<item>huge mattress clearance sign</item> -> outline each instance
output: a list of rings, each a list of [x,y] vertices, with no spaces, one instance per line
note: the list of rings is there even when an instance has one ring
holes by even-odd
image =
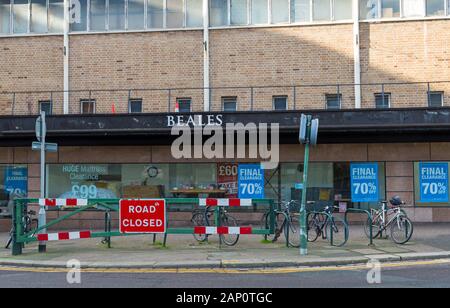
[[[120,225],[119,229],[121,233],[166,233],[166,204],[164,199],[124,199],[120,201]]]

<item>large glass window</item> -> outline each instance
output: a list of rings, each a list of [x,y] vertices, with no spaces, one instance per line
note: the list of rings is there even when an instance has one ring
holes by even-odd
[[[28,28],[29,10],[28,0],[15,0],[14,3],[13,11],[14,17],[13,16],[14,29],[14,33],[21,34],[26,33],[28,32]]]
[[[64,29],[64,0],[49,0],[48,24],[48,31],[51,33],[63,33]]]
[[[78,14],[77,10],[73,9],[74,13],[71,15],[70,26],[71,31],[86,31],[87,29],[87,1],[89,0],[78,0],[80,5],[79,8],[79,12]]]
[[[6,34],[10,33],[10,23],[11,9],[10,0],[0,0],[0,33]]]
[[[27,166],[23,165],[0,165],[0,216],[10,216],[12,213],[12,205],[9,201],[13,199],[19,198],[23,198],[27,197],[28,191],[28,171]]]
[[[292,21],[295,22],[307,22],[311,21],[311,16],[310,12],[311,12],[310,4],[310,0],[292,0],[291,3],[292,17]]]
[[[210,26],[224,26],[228,24],[228,1],[226,0],[210,0]]]
[[[313,17],[314,21],[327,21],[331,20],[331,12],[330,1],[328,0],[313,0]]]
[[[231,10],[231,24],[234,25],[244,25],[248,24],[248,7],[247,0],[230,0]]]
[[[276,0],[271,2],[271,7],[272,23],[288,23],[289,21],[289,0]]]
[[[32,0],[31,3],[31,32],[34,33],[46,33],[47,31],[47,0]]]
[[[252,0],[252,24],[267,24],[268,22],[268,0]]]
[[[379,0],[360,0],[360,19],[362,20],[375,19],[379,17]]]
[[[203,0],[186,0],[186,6],[187,10],[186,15],[186,26],[189,27],[202,27],[203,23]]]
[[[441,16],[445,15],[445,0],[426,0],[426,15],[429,16]]]
[[[182,28],[184,25],[184,17],[183,0],[167,0],[167,27],[170,28]]]
[[[90,3],[90,29],[96,31],[104,31],[106,28],[106,0],[91,0]]]
[[[124,30],[125,28],[125,1],[123,0],[109,0],[109,30]]]
[[[164,22],[164,0],[148,0],[148,28],[163,28]]]
[[[393,18],[400,17],[400,0],[381,0],[381,17],[384,18]],[[410,0],[414,2],[417,0]]]
[[[402,1],[403,9],[403,13],[404,17],[421,17],[425,15],[424,8],[424,1],[422,0],[410,0],[406,1]]]
[[[334,0],[334,19],[337,20],[347,20],[352,19],[352,0]]]
[[[137,30],[146,28],[144,23],[145,21],[145,0],[128,0],[128,29],[133,30]]]

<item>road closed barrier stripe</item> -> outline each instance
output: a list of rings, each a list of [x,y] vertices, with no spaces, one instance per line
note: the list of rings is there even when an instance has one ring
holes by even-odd
[[[91,231],[82,231],[80,232],[63,232],[59,233],[43,234],[38,234],[37,236],[37,240],[40,241],[62,241],[69,240],[84,239],[91,238]]]
[[[199,199],[199,206],[212,206],[233,207],[239,207],[252,206],[254,200],[250,199],[240,199],[234,198],[230,199],[210,198],[202,198],[204,199]]]
[[[210,235],[217,234],[252,234],[252,228],[250,227],[217,227],[203,226],[199,226],[194,228],[194,234],[206,234]]]
[[[87,206],[88,204],[88,200],[86,199],[39,199],[39,204],[40,206],[59,207],[64,207],[62,206],[68,207],[72,207]]]

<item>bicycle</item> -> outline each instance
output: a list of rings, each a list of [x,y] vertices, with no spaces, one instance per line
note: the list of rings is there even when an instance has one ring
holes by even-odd
[[[30,209],[22,219],[22,224],[24,233],[29,233],[32,229],[34,223],[37,229],[38,226],[38,220],[37,218],[33,218],[31,217],[36,216],[36,212],[31,210]],[[13,239],[14,230],[15,226],[13,226],[10,232],[10,236],[5,247],[5,249],[9,249]]]
[[[307,236],[308,242],[315,242],[322,235],[322,239],[330,241],[331,245],[338,247],[342,247],[347,243],[349,236],[349,230],[348,226],[342,218],[333,216],[334,209],[340,209],[335,206],[326,206],[323,212],[312,212],[308,213],[307,230]]]
[[[275,209],[275,226],[273,235],[264,235],[264,240],[270,240],[275,243],[284,231],[286,242],[290,247],[300,247],[300,239],[299,232],[300,228],[299,219],[299,214],[295,213],[294,206],[299,207],[299,202],[296,200],[289,201],[282,201],[280,205],[282,209]],[[270,211],[268,211],[263,214],[260,225],[265,229],[269,229]]]
[[[198,209],[194,210],[193,215],[191,221],[194,227],[201,226],[210,226],[214,225],[213,219],[216,208],[207,206],[203,209]],[[237,227],[238,225],[237,220],[227,213],[229,212],[221,207],[218,207],[218,226]],[[228,246],[232,246],[236,245],[239,239],[239,234],[220,234],[219,237],[221,242],[225,243]],[[194,238],[199,242],[207,242],[209,235],[207,234],[193,234]]]
[[[370,223],[372,226],[372,236],[374,239],[380,236],[390,227],[390,238],[397,244],[403,245],[410,241],[414,232],[413,224],[401,207],[401,206],[405,204],[397,195],[390,200],[381,202],[381,209],[371,209],[372,221],[369,219],[365,222],[364,229],[367,237],[370,237]],[[391,206],[388,206],[390,202]]]

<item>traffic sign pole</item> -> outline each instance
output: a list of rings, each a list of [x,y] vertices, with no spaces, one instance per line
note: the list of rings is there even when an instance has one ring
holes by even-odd
[[[302,195],[300,213],[300,255],[308,255],[307,228],[307,216],[306,209],[307,195],[308,179],[309,161],[309,157],[310,147],[309,140],[305,143],[304,164],[302,190]],[[307,115],[307,130],[306,134],[308,140],[311,132],[311,127],[312,117]]]
[[[40,121],[41,122],[40,127],[38,127],[41,145],[41,150],[40,148],[41,153],[40,172],[40,194],[41,198],[45,198],[45,169],[46,155],[45,151],[46,131],[46,125],[45,112],[41,112]],[[41,205],[39,210],[38,223],[39,227],[46,226],[46,211],[45,206]],[[39,252],[46,252],[46,242],[40,241],[38,248]],[[46,234],[47,233],[46,229],[42,229],[40,233]]]

